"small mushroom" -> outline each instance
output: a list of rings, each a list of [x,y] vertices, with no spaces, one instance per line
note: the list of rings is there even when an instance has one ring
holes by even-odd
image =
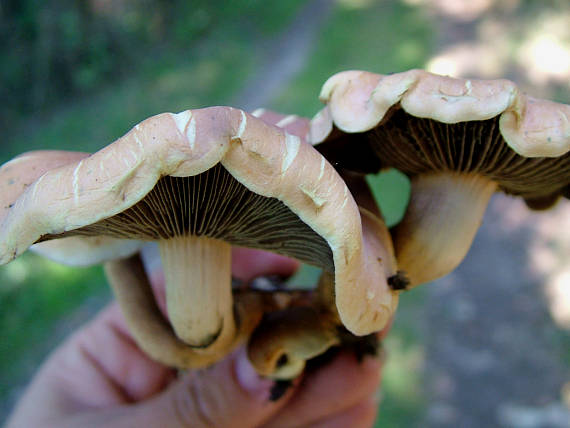
[[[496,191],[523,197],[529,207],[537,209],[549,208],[561,196],[570,197],[570,106],[527,96],[508,80],[490,80],[458,79],[435,75],[418,69],[386,76],[360,71],[343,72],[332,77],[324,84],[320,97],[327,105],[312,121],[308,138],[336,168],[374,174],[383,168],[394,167],[411,177],[412,194],[404,219],[392,232],[399,266],[406,271],[413,286],[445,275],[456,267],[467,253],[479,225],[490,197]]]
[[[304,370],[306,361],[323,353],[331,347],[340,344],[340,337],[338,333],[341,324],[327,306],[318,305],[313,296],[307,293],[291,299],[284,308],[277,308],[267,313],[254,331],[248,343],[248,356],[253,366],[259,374],[275,379],[286,380],[295,378]]]
[[[284,308],[274,311],[268,311],[253,333],[248,343],[248,355],[255,369],[262,375],[283,380],[295,378],[302,372],[307,361],[320,355],[333,346],[343,344],[343,324],[335,305],[335,294],[334,275],[324,271],[319,280],[318,286],[314,293],[301,295],[287,303]],[[388,230],[383,222],[375,215],[361,207],[360,209],[364,235],[378,258],[370,263],[382,263],[385,267],[385,276],[376,281],[385,281],[398,276],[393,248]],[[398,302],[398,293],[392,289],[393,313]],[[374,295],[367,295],[366,299],[372,299]]]
[[[168,314],[176,336],[193,350],[190,358],[172,358],[173,366],[195,366],[192,355],[220,356],[235,344],[236,332],[230,274],[230,245],[238,245],[274,251],[320,267],[334,274],[337,307],[345,327],[359,335],[382,329],[391,316],[394,308],[393,297],[384,278],[384,266],[363,237],[358,209],[342,179],[317,151],[300,139],[239,110],[226,107],[212,107],[204,109],[162,114],[143,121],[122,138],[92,155],[64,152],[32,152],[8,162],[0,170],[0,264],[7,263],[35,243],[39,248],[55,239],[92,240],[105,235],[105,245],[113,242],[114,254],[127,255],[138,246],[131,241],[158,241],[165,273]],[[154,328],[165,333],[156,316],[156,308],[148,308],[148,298],[142,298],[136,287],[149,288],[142,280],[115,280],[127,271],[124,260],[110,265],[107,271],[135,337],[150,356],[165,355],[157,341],[146,334]],[[142,309],[134,309],[128,304],[131,294],[145,302]],[[126,249],[116,241],[122,239],[131,247]],[[107,259],[99,248],[97,261]]]

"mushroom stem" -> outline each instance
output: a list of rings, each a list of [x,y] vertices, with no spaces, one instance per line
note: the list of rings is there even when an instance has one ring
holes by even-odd
[[[188,235],[160,241],[159,247],[165,274],[167,310],[176,335],[184,342],[202,352],[215,352],[226,347],[233,341],[236,329],[233,312],[231,284],[231,246],[225,242],[211,238]]]
[[[170,325],[162,315],[157,305],[139,255],[128,258],[110,261],[105,264],[105,272],[126,320],[129,329],[139,347],[153,359],[165,365],[182,369],[189,368],[200,368],[211,364],[225,356],[228,350],[221,350],[216,353],[206,354],[190,347],[175,336]],[[235,347],[247,337],[260,320],[263,312],[263,302],[260,296],[251,293],[243,296],[239,295],[236,304],[236,309],[240,322],[240,329],[229,348]]]
[[[412,286],[431,281],[445,275],[451,271],[462,261],[470,247],[482,219],[490,198],[496,189],[496,184],[488,179],[476,175],[445,173],[420,176],[413,177],[411,197],[404,219],[393,229],[393,237],[399,268],[403,270],[409,278]]]

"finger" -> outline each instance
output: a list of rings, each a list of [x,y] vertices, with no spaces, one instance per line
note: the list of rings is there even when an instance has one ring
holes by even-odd
[[[355,405],[375,392],[380,382],[381,360],[367,356],[359,363],[352,352],[344,351],[339,354],[332,362],[314,372],[306,374],[294,397],[265,428],[275,428],[284,427],[291,428],[307,425],[349,408]]]
[[[152,360],[137,346],[128,329],[118,305],[112,304],[107,308],[79,334],[74,338],[77,347],[82,350],[85,362],[97,368],[101,375],[109,379],[116,388],[120,389],[125,398],[129,402],[136,402],[151,396],[162,390],[174,377],[174,371]]]
[[[257,277],[267,275],[276,275],[284,277],[290,277],[299,267],[299,262],[290,258],[270,252],[260,250],[245,248],[232,248],[232,272],[233,276],[245,282],[248,282]]]
[[[162,390],[173,378],[173,371],[155,362],[146,356],[135,343],[130,335],[117,305],[112,304],[101,312],[92,322],[75,334],[54,356],[48,364],[60,373],[82,373],[81,377],[69,376],[65,377],[68,389],[75,391],[73,398],[82,406],[90,408],[133,402],[146,398]]]
[[[244,349],[242,348],[223,361],[210,368],[189,373],[171,385],[167,390],[145,403],[137,405],[129,416],[132,426],[205,427],[219,427],[252,428],[258,426],[272,416],[287,402],[294,390],[294,386],[276,401],[269,401],[270,390],[274,385],[273,381],[259,377],[249,362]]]
[[[366,399],[360,403],[338,414],[329,417],[306,426],[308,428],[344,428],[348,427],[353,428],[368,428],[372,427],[376,418],[378,406],[375,399]]]
[[[162,390],[173,378],[172,371],[148,359],[133,342],[127,331],[124,321],[116,304],[112,304],[104,310],[89,324],[77,332],[53,353],[41,368],[24,394],[12,416],[10,427],[42,426],[45,421],[51,420],[56,421],[74,414],[97,411],[104,408],[112,408],[148,397]]]

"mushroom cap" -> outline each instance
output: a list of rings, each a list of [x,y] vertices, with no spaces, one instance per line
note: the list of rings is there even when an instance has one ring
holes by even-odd
[[[570,183],[570,105],[532,98],[521,92],[512,81],[461,79],[437,75],[421,70],[412,70],[386,76],[362,71],[348,71],[331,76],[323,87],[319,98],[328,105],[312,119],[308,140],[314,145],[321,144],[323,154],[329,151],[328,160],[343,163],[345,168],[374,172],[383,167],[396,167],[411,176],[438,170],[481,173],[497,183],[502,191],[525,197],[532,207],[533,200],[548,206],[560,194],[567,194]],[[467,139],[475,143],[461,150]],[[359,134],[358,138],[350,135],[350,143],[346,134]]]
[[[377,285],[369,288],[366,294],[368,299],[378,293],[378,286],[383,290],[379,293],[383,296],[383,305],[390,308],[386,313],[394,313],[397,307],[399,298],[398,293],[386,284],[383,279],[393,278],[397,272],[397,264],[391,237],[380,212],[374,201],[366,182],[346,171],[342,177],[353,194],[359,207],[363,233],[363,244],[370,254],[376,254],[376,259],[372,258],[368,259],[371,264],[381,263],[384,277]],[[310,129],[311,123],[309,119],[295,115],[286,115],[265,109],[259,109],[251,113],[267,123],[280,127],[291,133],[305,139]],[[360,303],[355,299],[351,299],[349,288],[336,289],[335,296],[328,296],[334,299],[342,299],[357,307]],[[323,274],[321,281],[329,275]]]
[[[1,195],[3,210],[0,214],[0,264],[7,263],[32,245],[48,237],[55,238],[113,217],[134,206],[148,194],[162,177],[195,177],[219,164],[236,180],[253,193],[280,201],[330,246],[335,276],[335,286],[344,297],[336,300],[341,317],[347,328],[357,334],[365,334],[382,329],[392,313],[392,305],[384,303],[385,295],[380,291],[384,286],[383,264],[370,262],[377,259],[371,248],[362,245],[362,229],[357,207],[342,179],[318,152],[298,138],[239,110],[227,107],[213,107],[198,110],[188,110],[177,114],[165,113],[150,118],[137,125],[126,135],[92,155],[64,152],[51,155],[55,159],[64,159],[47,167],[37,167],[40,171],[28,180],[28,172],[17,169],[18,164],[35,164],[14,160],[3,166],[0,172],[3,186],[11,186],[10,181],[22,182],[18,189]],[[370,284],[377,284],[379,291],[370,299]],[[41,154],[31,153],[31,158],[42,158]]]
[[[0,224],[4,222],[18,199],[30,185],[36,186],[35,182],[43,180],[42,176],[49,171],[80,161],[88,157],[89,153],[48,150],[23,153],[0,167]],[[76,266],[87,266],[100,263],[106,260],[123,257],[127,257],[138,251],[143,243],[135,240],[118,239],[106,236],[85,237],[81,236],[71,236],[65,238],[38,243],[31,246],[31,250],[47,258],[60,263]]]

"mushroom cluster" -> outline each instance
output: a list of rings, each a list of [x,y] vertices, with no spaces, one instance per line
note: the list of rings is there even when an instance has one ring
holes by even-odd
[[[455,268],[467,253],[491,195],[497,190],[523,197],[530,208],[546,209],[562,196],[570,199],[570,106],[527,97],[509,80],[488,81],[456,79],[413,70],[386,76],[357,71],[338,73],[326,82],[320,96],[327,106],[311,120],[259,109],[251,114],[225,106],[157,115],[138,124],[123,137],[94,154],[56,151],[40,151],[23,154],[0,167],[0,264],[6,264],[30,247],[54,260],[77,265],[102,264],[136,342],[155,360],[179,368],[203,367],[217,361],[242,342],[248,339],[248,356],[260,374],[286,380],[299,375],[307,360],[344,341],[348,335],[364,336],[384,329],[395,311],[400,290],[440,277]],[[231,289],[231,245],[274,251],[323,269],[316,290],[260,292],[251,288]],[[385,168],[396,168],[411,177],[412,194],[404,219],[389,232],[363,177]],[[165,273],[167,318],[159,310],[138,253],[143,243],[157,241]]]
[[[570,198],[570,106],[527,96],[508,80],[489,80],[459,79],[431,74],[420,69],[385,76],[361,71],[348,71],[333,76],[324,85],[320,96],[326,107],[318,113],[311,123],[308,138],[342,174],[375,173],[384,168],[396,168],[410,177],[412,189],[410,201],[403,220],[394,228],[392,235],[399,267],[406,271],[412,286],[427,282],[447,274],[459,264],[469,249],[491,195],[497,191],[522,197],[531,209],[547,209],[561,197]]]
[[[358,207],[340,176],[313,147],[299,138],[242,111],[227,107],[213,107],[174,114],[166,113],[145,120],[120,139],[94,154],[53,151],[28,152],[0,167],[0,264],[7,263],[31,246],[53,258],[82,265],[105,262],[106,272],[136,341],[153,359],[180,368],[206,366],[226,355],[236,344],[248,337],[266,309],[276,309],[275,301],[247,292],[231,292],[230,245],[270,250],[317,266],[332,277],[328,285],[334,302],[327,302],[339,323],[355,334],[366,334],[383,329],[395,310],[397,297],[386,284],[393,269],[380,239],[364,233]],[[168,321],[160,314],[137,252],[143,242],[158,241],[165,274]]]

